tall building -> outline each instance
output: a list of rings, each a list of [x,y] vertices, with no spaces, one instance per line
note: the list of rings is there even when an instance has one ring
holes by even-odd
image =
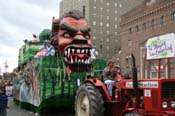
[[[88,8],[89,4],[89,0],[62,0],[60,3],[60,13],[59,13],[61,17],[65,12],[67,12],[73,9],[79,10],[83,12],[87,20],[89,19],[88,15],[89,17],[89,6]]]
[[[152,61],[153,67],[148,67],[152,65],[148,63],[147,68],[153,68],[147,73],[143,73],[147,70],[144,62],[145,62],[144,58],[145,54],[145,45],[148,39],[153,37],[162,35],[175,32],[175,0],[145,0],[143,3],[134,9],[128,12],[121,17],[121,23],[120,25],[121,29],[120,33],[121,41],[121,58],[120,56],[121,68],[123,69],[123,73],[127,73],[131,74],[131,58],[130,56],[132,52],[135,55],[136,59],[139,77],[140,78],[146,78],[146,74],[148,78],[155,77],[156,77],[158,71],[155,71],[157,66],[158,66],[157,61]],[[168,74],[169,69],[168,65],[163,69],[166,69],[167,74],[161,74],[165,76],[163,77],[168,77]],[[175,72],[172,72],[169,76],[174,75],[175,75]],[[175,64],[175,60],[171,62],[171,64]],[[174,68],[175,71],[175,65],[170,68]],[[162,67],[166,64],[161,64]]]
[[[108,59],[110,58],[119,51],[120,47],[120,43],[119,38],[120,38],[119,33],[120,26],[119,25],[121,18],[120,20],[121,15],[122,15],[135,7],[143,2],[143,0],[62,0],[62,1],[60,5],[60,15],[64,14],[63,13],[68,11],[72,9],[77,9],[81,11],[84,11],[86,17],[89,23],[90,29],[91,27],[92,33],[91,31],[92,37],[91,35],[92,40],[96,47],[99,53],[99,57],[106,59]]]

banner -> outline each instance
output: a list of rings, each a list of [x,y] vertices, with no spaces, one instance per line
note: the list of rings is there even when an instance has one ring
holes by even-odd
[[[175,34],[173,33],[169,33],[171,34],[168,34],[160,36],[155,37],[148,39],[147,44],[146,42],[147,54],[147,58],[148,60],[153,59],[158,59],[162,58],[175,57]]]

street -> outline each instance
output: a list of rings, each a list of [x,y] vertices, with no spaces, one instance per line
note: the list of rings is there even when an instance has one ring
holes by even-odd
[[[9,101],[10,105],[10,107],[11,108],[7,109],[7,116],[35,116],[35,114],[33,112],[25,110],[26,109],[21,109],[19,106],[14,103],[12,99],[10,99]]]
[[[13,99],[9,99],[9,102],[10,106],[9,104],[10,108],[8,109],[7,110],[7,116],[70,116],[74,116],[74,114],[65,114],[65,112],[60,112],[56,114],[48,115],[38,115],[40,114],[36,115],[34,112],[23,109],[22,109],[17,105],[13,102]]]

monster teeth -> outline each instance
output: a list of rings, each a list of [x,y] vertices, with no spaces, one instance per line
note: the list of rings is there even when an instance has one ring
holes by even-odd
[[[65,51],[65,56],[67,56],[67,51]]]
[[[90,59],[88,59],[87,62],[87,64],[90,64]]]
[[[86,49],[86,55],[88,53],[88,49]]]
[[[72,53],[74,53],[75,49],[72,49]]]
[[[85,54],[84,53],[84,49],[80,51],[82,52],[81,53]]]
[[[80,49],[77,49],[77,53],[80,53]]]
[[[79,62],[81,62],[80,58],[78,61]]]
[[[68,58],[70,54],[70,47],[68,50],[68,56],[67,54]]]
[[[84,63],[84,59],[82,59],[82,63]]]
[[[73,62],[73,58],[71,56],[71,65]]]
[[[67,62],[67,58],[64,58],[65,62]]]
[[[77,62],[78,61],[76,56],[75,58],[75,62]]]

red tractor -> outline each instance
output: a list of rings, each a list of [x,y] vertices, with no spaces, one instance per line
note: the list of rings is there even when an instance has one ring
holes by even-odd
[[[102,79],[95,77],[90,77],[85,81],[83,85],[80,86],[77,92],[76,98],[75,107],[76,116],[175,116],[175,77],[168,77],[170,70],[167,72],[167,68],[171,69],[172,74],[174,75],[175,69],[175,61],[174,56],[169,56],[165,58],[155,57],[151,60],[151,56],[147,58],[147,64],[148,65],[144,64],[145,67],[150,67],[150,69],[155,68],[156,76],[158,77],[154,78],[138,79],[137,76],[137,69],[135,63],[135,58],[132,54],[132,78],[124,77],[119,81],[114,83],[113,92],[113,97],[110,97],[108,90],[105,84]],[[167,54],[168,48],[173,47],[175,44],[172,42],[167,42],[163,40],[159,42],[151,42],[151,44],[147,46],[147,55],[150,54],[153,47],[155,51],[155,44],[161,44],[157,50],[160,50],[160,47],[167,47],[166,52]],[[159,36],[158,40],[154,39],[149,40],[159,41],[162,36]],[[156,67],[150,64],[154,61],[155,62],[151,64],[157,63]],[[151,71],[146,70],[149,74]],[[161,51],[155,53],[163,52],[161,48]],[[165,69],[166,73],[162,73]],[[175,48],[171,49],[174,50]],[[158,54],[153,54],[156,55]]]

